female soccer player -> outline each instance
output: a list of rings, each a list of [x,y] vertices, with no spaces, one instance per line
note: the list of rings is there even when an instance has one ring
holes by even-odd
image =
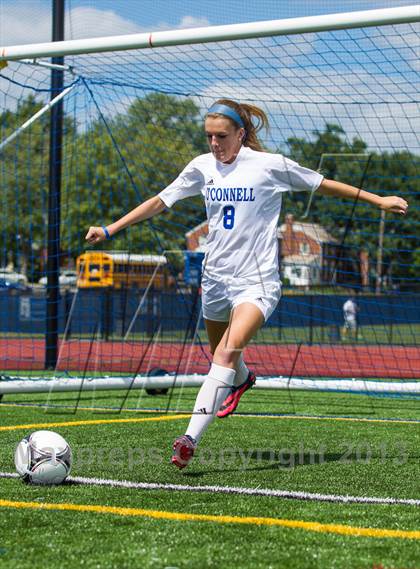
[[[325,195],[362,200],[387,211],[405,214],[408,206],[405,200],[396,196],[383,197],[336,181],[324,179],[321,174],[303,167],[282,155],[265,152],[257,137],[258,130],[269,125],[265,113],[256,106],[238,103],[228,99],[220,99],[210,108],[205,119],[205,131],[211,152],[194,158],[168,187],[107,227],[90,227],[86,237],[88,243],[95,244],[113,236],[125,227],[149,218],[182,199],[199,194],[203,196],[207,212],[209,230],[202,279],[202,309],[213,358],[209,372],[198,394],[191,419],[185,434],[174,441],[172,463],[179,468],[184,468],[191,460],[198,443],[215,416],[225,417],[234,411],[242,394],[254,384],[255,376],[246,366],[242,357],[242,351],[257,331],[273,312],[280,298],[281,287],[278,264],[277,229],[283,194],[288,191],[316,191]]]

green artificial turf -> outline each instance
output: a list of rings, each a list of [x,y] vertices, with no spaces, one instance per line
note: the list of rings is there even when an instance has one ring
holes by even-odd
[[[134,391],[125,399],[121,393],[56,394],[48,399],[49,407],[39,407],[47,402],[47,395],[4,396],[0,408],[0,472],[14,472],[13,454],[17,442],[29,432],[42,427],[60,432],[74,450],[72,476],[166,484],[203,485],[272,489],[324,494],[419,499],[419,480],[420,416],[418,400],[390,399],[338,394],[269,392],[257,390],[245,394],[239,410],[246,414],[215,421],[206,434],[190,467],[180,472],[170,465],[170,449],[173,439],[184,431],[189,419],[162,412],[169,402],[173,410],[190,411],[196,392],[190,389],[164,397],[153,397]],[[252,523],[238,523],[238,518],[253,517],[393,530],[419,531],[419,506],[362,504],[296,500],[265,496],[227,495],[212,491],[201,493],[166,489],[146,490],[65,483],[57,487],[29,486],[16,479],[0,478],[0,498],[1,502],[0,567],[5,568],[54,567],[121,568],[154,567],[205,568],[370,568],[411,568],[420,567],[419,540],[383,537],[364,537],[327,532]],[[146,514],[122,516],[115,513],[23,509],[16,502],[108,506],[185,514],[204,514],[218,516],[217,520],[201,521],[154,519]],[[233,517],[223,524],[220,516]],[[159,413],[143,411],[157,407]],[[278,416],[264,416],[257,413],[272,413]]]

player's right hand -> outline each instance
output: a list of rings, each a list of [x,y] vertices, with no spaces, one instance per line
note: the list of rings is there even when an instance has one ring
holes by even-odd
[[[94,244],[99,243],[105,240],[106,236],[103,228],[101,227],[91,226],[88,231],[85,238],[90,244]]]

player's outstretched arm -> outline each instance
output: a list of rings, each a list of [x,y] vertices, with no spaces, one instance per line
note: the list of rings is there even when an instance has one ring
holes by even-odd
[[[91,226],[89,229],[85,238],[90,244],[94,244],[99,243],[112,236],[126,227],[150,218],[155,215],[162,212],[166,207],[163,201],[157,196],[154,196],[141,204],[115,222],[107,226],[105,231],[104,227],[96,226]]]
[[[408,203],[402,198],[398,196],[390,196],[382,197],[378,195],[349,185],[341,182],[333,181],[335,180],[324,179],[318,189],[318,192],[324,195],[341,197],[345,198],[356,199],[375,205],[383,210],[404,215],[407,213],[408,207]]]

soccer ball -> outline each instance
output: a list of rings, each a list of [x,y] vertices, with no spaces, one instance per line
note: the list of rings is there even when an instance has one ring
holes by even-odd
[[[61,484],[69,474],[71,468],[72,458],[71,450],[65,439],[60,435],[52,431],[40,430],[32,433],[21,440],[17,446],[15,453],[15,463],[16,469],[23,481],[32,484],[54,485]]]

